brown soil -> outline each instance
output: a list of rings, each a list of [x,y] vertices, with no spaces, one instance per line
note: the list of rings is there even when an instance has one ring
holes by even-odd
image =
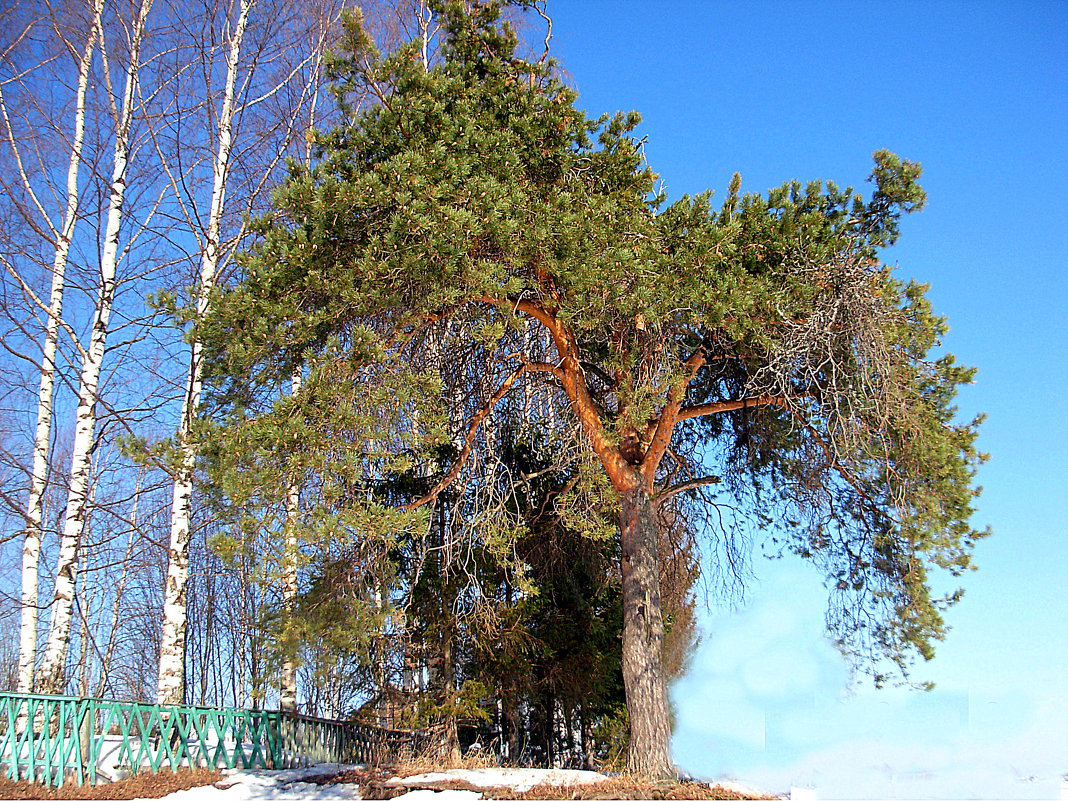
[[[123,801],[140,798],[159,798],[179,790],[216,783],[224,778],[221,772],[204,769],[197,770],[161,771],[157,774],[145,773],[108,784],[92,786],[80,786],[70,783],[58,788],[50,788],[40,785],[0,778],[0,799],[114,799]]]
[[[555,801],[559,799],[578,801],[593,801],[603,799],[652,799],[668,801],[696,800],[749,801],[760,797],[743,794],[719,786],[696,782],[666,781],[655,782],[641,777],[619,776],[594,784],[556,786],[538,785],[524,793],[517,793],[509,788],[499,788],[489,791],[488,797],[498,799],[533,801]]]
[[[584,801],[647,799],[661,801],[681,801],[691,799],[698,801],[750,801],[761,797],[743,794],[717,786],[694,782],[665,781],[657,782],[636,776],[618,776],[595,784],[573,785],[538,785],[526,792],[518,792],[510,788],[478,786],[465,781],[439,781],[400,785],[387,783],[396,772],[386,769],[364,768],[342,772],[332,777],[309,780],[319,784],[359,784],[362,798],[379,801],[394,798],[412,790],[420,789],[439,790],[469,790],[482,793],[484,799],[498,799],[502,801]]]
[[[503,801],[588,801],[646,799],[661,801],[680,801],[691,799],[698,801],[752,801],[761,797],[746,795],[717,786],[694,782],[656,781],[634,776],[618,776],[595,784],[575,785],[539,785],[526,792],[517,792],[510,788],[477,786],[464,781],[430,782],[403,785],[387,783],[397,773],[411,775],[410,771],[396,771],[386,768],[358,768],[327,776],[311,777],[302,781],[321,785],[358,784],[362,798],[370,800],[392,799],[409,791],[418,789],[441,790],[450,789],[479,791],[485,798]],[[216,783],[224,778],[220,772],[199,769],[192,771],[162,771],[157,774],[143,774],[109,784],[87,787],[68,784],[61,788],[51,788],[0,778],[0,799],[113,799],[123,801],[140,798],[158,798],[179,790]]]

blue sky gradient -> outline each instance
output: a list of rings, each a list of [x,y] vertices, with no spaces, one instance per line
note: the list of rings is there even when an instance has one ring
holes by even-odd
[[[804,563],[753,561],[757,577],[740,610],[708,609],[692,670],[673,690],[679,721],[672,751],[681,767],[708,777],[729,775],[772,791],[811,785],[820,798],[1059,798],[1061,776],[1068,772],[1068,427],[1066,344],[1068,340],[1068,204],[1068,2],[652,2],[550,1],[554,49],[587,112],[641,111],[648,159],[672,198],[713,188],[721,198],[735,170],[741,173],[745,190],[762,192],[788,179],[823,179],[863,188],[874,149],[887,148],[923,164],[928,208],[904,221],[901,242],[884,256],[904,276],[930,282],[933,303],[952,325],[944,346],[980,373],[960,398],[961,418],[987,413],[979,446],[992,457],[979,474],[984,490],[974,524],[995,530],[975,551],[978,571],[965,577],[966,598],[947,615],[952,630],[931,663],[917,666],[913,677],[938,684],[931,694],[854,685],[844,662],[823,636],[824,591],[814,570]]]

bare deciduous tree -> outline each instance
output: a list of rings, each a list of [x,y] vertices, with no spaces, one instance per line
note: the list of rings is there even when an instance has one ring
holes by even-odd
[[[91,461],[96,420],[97,393],[114,297],[120,230],[123,221],[128,166],[131,153],[131,125],[135,108],[141,49],[153,0],[142,0],[129,23],[124,82],[121,97],[110,91],[109,56],[104,35],[99,36],[105,76],[109,85],[109,97],[114,124],[114,146],[112,175],[109,188],[108,211],[100,261],[100,279],[95,316],[81,368],[74,445],[71,461],[71,480],[57,566],[54,595],[48,638],[41,670],[40,686],[45,691],[60,692],[64,681],[64,668],[68,643],[79,547],[89,506],[88,497]]]
[[[18,169],[11,180],[18,183],[18,194],[25,202],[16,202],[19,212],[54,245],[51,286],[47,305],[35,295],[30,284],[21,274],[13,259],[4,256],[4,266],[45,320],[40,369],[40,380],[29,492],[26,504],[22,578],[22,593],[18,687],[20,693],[33,690],[38,612],[38,570],[42,533],[43,500],[48,473],[48,455],[53,409],[57,345],[60,331],[66,269],[79,211],[79,183],[86,118],[86,97],[93,54],[101,24],[103,0],[94,0],[80,41],[73,40],[58,22],[53,11],[49,27],[57,42],[75,62],[77,79],[71,132],[61,132],[61,140],[68,142],[70,156],[67,170],[65,200],[60,222],[56,225],[46,207],[49,198],[39,198],[22,151],[28,146],[32,153],[35,136],[27,143],[22,137],[28,131],[17,131],[4,97],[4,86],[0,83],[0,113],[9,154]],[[23,76],[41,65],[14,69],[15,75],[9,82],[25,90]],[[34,20],[23,29],[24,37],[31,34],[33,21],[43,26],[45,21]],[[8,180],[0,179],[11,198],[15,193]],[[9,48],[4,61],[11,55]]]

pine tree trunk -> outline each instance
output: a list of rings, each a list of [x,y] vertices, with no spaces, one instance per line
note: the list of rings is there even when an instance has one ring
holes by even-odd
[[[442,676],[444,691],[444,699],[447,706],[445,721],[445,759],[448,767],[459,767],[462,762],[462,754],[459,742],[455,706],[457,698],[455,662],[452,632],[447,632],[444,637],[442,652]]]
[[[101,280],[95,317],[81,371],[68,496],[58,562],[48,639],[41,669],[41,687],[44,692],[60,693],[65,682],[64,671],[70,635],[71,616],[80,543],[88,510],[88,494],[95,426],[95,406],[109,320],[114,298],[119,234],[123,215],[130,145],[130,132],[139,64],[139,53],[145,30],[145,22],[152,4],[151,0],[143,0],[131,34],[131,42],[120,115],[116,122],[113,171],[110,187],[108,212],[100,264]]]
[[[518,765],[520,753],[520,724],[517,694],[510,685],[504,692],[502,700],[504,725],[505,730],[504,737],[507,747],[508,764]]]
[[[190,441],[191,426],[198,413],[202,386],[202,345],[198,339],[194,339],[179,432],[180,462],[176,473],[173,493],[168,572],[166,581],[157,698],[159,703],[178,704],[183,703],[185,686],[186,588],[188,577],[188,553],[191,528],[192,487],[197,451]],[[242,40],[253,0],[243,0],[230,42],[222,110],[220,114],[217,147],[213,168],[213,186],[204,247],[202,252],[197,304],[197,319],[205,316],[218,271],[222,218],[231,151],[235,88]]]
[[[17,689],[21,694],[33,691],[38,614],[38,573],[42,533],[43,501],[48,472],[48,454],[53,407],[55,361],[65,282],[65,272],[79,206],[78,182],[85,128],[85,102],[90,68],[103,6],[102,0],[96,0],[93,21],[86,37],[86,45],[79,63],[74,132],[67,178],[67,202],[62,230],[58,232],[53,267],[48,316],[42,353],[41,373],[31,481],[27,503],[26,526],[23,552],[19,663]]]
[[[624,611],[622,666],[631,731],[628,753],[628,770],[655,777],[673,776],[674,772],[668,751],[670,735],[670,718],[662,660],[664,635],[661,607],[656,519],[650,493],[643,485],[621,494],[622,588]]]

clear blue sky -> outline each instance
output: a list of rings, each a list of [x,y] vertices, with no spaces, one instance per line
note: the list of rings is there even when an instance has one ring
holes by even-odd
[[[885,255],[904,275],[930,282],[935,306],[952,324],[945,347],[980,372],[959,400],[963,416],[987,412],[980,446],[992,456],[980,473],[979,527],[991,525],[995,534],[976,549],[977,572],[965,577],[966,597],[947,617],[952,629],[933,662],[918,667],[914,678],[938,683],[933,693],[851,687],[846,666],[822,637],[824,594],[817,575],[807,565],[755,562],[758,576],[741,610],[705,614],[703,643],[690,673],[673,691],[680,718],[672,749],[679,765],[708,777],[730,775],[772,791],[814,785],[819,797],[1058,798],[1060,776],[1068,772],[1068,373],[1068,275],[1068,2],[650,2],[550,0],[555,50],[589,113],[636,109],[642,113],[647,156],[673,198],[712,187],[721,197],[733,172],[740,171],[747,190],[763,191],[788,179],[827,179],[860,187],[869,172],[871,151],[884,147],[923,164],[928,209],[905,220],[900,244]]]

